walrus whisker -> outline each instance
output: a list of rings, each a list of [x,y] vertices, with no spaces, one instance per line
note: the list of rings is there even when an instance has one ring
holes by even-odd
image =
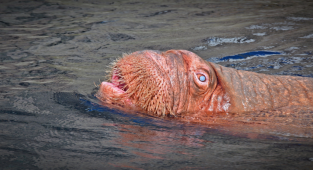
[[[99,85],[96,85],[95,82],[93,82],[95,86],[95,87],[99,87]]]

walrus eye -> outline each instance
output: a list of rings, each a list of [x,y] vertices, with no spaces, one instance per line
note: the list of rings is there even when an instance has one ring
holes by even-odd
[[[200,73],[198,73],[197,76],[198,80],[202,81],[200,82],[205,82],[206,80],[206,76]]]
[[[200,76],[199,80],[203,82],[206,80],[205,76]]]
[[[209,82],[209,76],[207,72],[203,70],[199,70],[195,72],[194,77],[194,84],[196,85],[197,89],[203,91],[207,90],[209,84],[208,80]]]

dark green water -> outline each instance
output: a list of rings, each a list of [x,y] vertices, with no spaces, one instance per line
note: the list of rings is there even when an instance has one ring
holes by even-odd
[[[156,50],[183,49],[193,51],[204,59],[229,67],[268,74],[289,75],[313,77],[313,4],[310,0],[270,1],[227,0],[221,1],[163,1],[150,2],[141,0],[135,1],[102,1],[98,0],[84,1],[65,1],[45,0],[31,1],[23,0],[17,1],[0,1],[0,169],[221,169],[313,169],[313,139],[296,133],[291,134],[275,129],[275,133],[269,130],[250,133],[244,131],[235,133],[222,127],[179,122],[126,113],[100,106],[93,95],[96,89],[93,84],[103,80],[107,65],[122,53],[148,49]],[[233,60],[217,61],[221,58],[256,51],[273,51],[281,54],[258,57],[251,57],[241,60]],[[307,130],[313,130],[311,123]]]

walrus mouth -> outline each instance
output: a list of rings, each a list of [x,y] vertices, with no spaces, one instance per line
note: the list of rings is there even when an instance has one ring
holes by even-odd
[[[94,95],[103,102],[107,104],[111,104],[120,106],[124,107],[125,106],[129,106],[131,107],[135,105],[132,102],[127,96],[128,87],[123,76],[122,75],[120,70],[116,65],[116,61],[112,63],[111,64],[110,70],[107,70],[106,81],[103,81],[99,86],[99,91]]]
[[[113,68],[111,79],[111,83],[116,87],[124,91],[125,92],[127,91],[128,87],[126,84],[126,83],[122,75],[120,70],[117,68]]]

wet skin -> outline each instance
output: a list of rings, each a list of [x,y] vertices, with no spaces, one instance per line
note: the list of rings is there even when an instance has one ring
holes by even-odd
[[[313,79],[301,77],[270,75],[238,70],[205,61],[195,54],[185,50],[171,50],[164,52],[146,50],[125,55],[113,64],[109,80],[101,83],[100,88],[96,96],[105,104],[116,105],[128,109],[137,109],[152,115],[163,116],[185,117],[191,115],[197,115],[201,117],[208,115],[244,114],[252,112],[266,111],[270,112],[273,110],[289,111],[291,107],[302,108],[304,107],[312,113],[313,109]]]

